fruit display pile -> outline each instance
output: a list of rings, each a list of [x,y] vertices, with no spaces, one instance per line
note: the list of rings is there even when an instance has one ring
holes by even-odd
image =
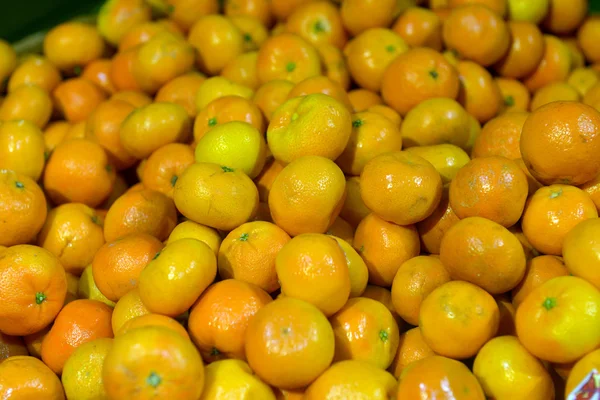
[[[600,400],[600,17],[588,13],[588,0],[107,0],[92,22],[76,19],[56,25],[43,36],[43,52],[23,52],[0,39],[0,400],[441,400]]]

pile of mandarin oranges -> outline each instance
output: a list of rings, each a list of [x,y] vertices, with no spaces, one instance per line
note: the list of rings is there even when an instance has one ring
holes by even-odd
[[[93,22],[75,18],[47,31],[41,52],[17,52],[9,42],[0,43],[0,400],[210,400],[420,400],[519,400],[590,399],[600,392],[600,17],[590,14],[587,0],[107,0]]]

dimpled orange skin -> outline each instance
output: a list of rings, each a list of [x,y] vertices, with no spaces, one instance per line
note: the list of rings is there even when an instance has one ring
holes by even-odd
[[[334,98],[346,106],[351,110],[352,106],[349,98],[344,88],[338,83],[325,76],[314,76],[316,77],[311,77],[304,80],[295,85],[293,89],[288,94],[288,99],[296,97],[304,96],[315,93],[322,93]]]
[[[284,245],[276,257],[276,270],[281,286],[281,292],[284,296],[297,298],[308,302],[314,305],[327,316],[331,316],[342,308],[348,299],[350,292],[350,277],[344,252],[335,239],[327,235],[312,233],[307,233],[297,236]]]
[[[82,78],[73,78],[62,82],[54,89],[53,96],[57,107],[59,111],[65,118],[68,122],[75,123],[86,120],[93,111],[106,97],[105,93],[97,86],[89,80]]]
[[[121,328],[119,332],[115,332],[115,336],[120,336],[132,330],[148,326],[158,326],[167,328],[179,334],[186,339],[190,339],[189,334],[181,323],[174,319],[160,314],[146,314],[127,321]]]
[[[314,46],[300,36],[289,33],[282,33],[282,34],[270,37],[265,42],[258,52],[257,69],[259,81],[263,84],[270,81],[282,79],[297,83],[309,77],[316,76],[321,74],[321,66],[319,54]]]
[[[408,330],[400,335],[398,350],[393,361],[388,370],[397,378],[400,378],[405,368],[413,362],[435,355],[433,351],[425,342],[423,338],[419,327],[418,326]]]
[[[471,155],[474,158],[490,156],[499,156],[514,160],[521,158],[520,145],[520,139],[523,125],[530,113],[516,111],[504,113],[486,123],[482,128],[480,135],[476,138]]]
[[[95,282],[100,292],[110,300],[115,302],[137,286],[140,273],[163,247],[162,243],[152,236],[142,233],[135,233],[105,244],[95,253],[91,264]]]
[[[13,72],[10,76],[8,82],[8,93],[13,92],[18,86],[31,84],[36,85],[50,93],[60,82],[62,78],[56,66],[50,62],[47,58],[39,55],[31,55],[24,60]]]
[[[278,108],[272,117],[267,130],[267,140],[271,151],[276,159],[287,164],[302,156],[321,156],[334,160],[342,154],[348,142],[351,133],[352,125],[351,115],[347,107],[333,98],[321,93],[314,93],[306,96],[290,99]]]
[[[394,24],[392,30],[401,36],[410,47],[429,47],[438,51],[442,51],[442,22],[440,17],[434,12],[428,9],[419,7],[410,7],[400,15]]]
[[[541,61],[538,65],[535,71],[528,76],[524,78],[523,82],[530,92],[534,92],[549,83],[553,82],[566,80],[569,74],[571,67],[571,57],[569,47],[560,38],[550,35],[544,35],[544,54]]]
[[[397,57],[387,68],[383,76],[381,94],[386,103],[402,115],[406,115],[409,110],[424,100],[437,97],[447,97],[453,99],[457,97],[459,90],[459,80],[457,71],[446,59],[443,55],[431,49],[423,48],[414,48]]]
[[[483,66],[490,66],[503,57],[510,45],[510,36],[508,27],[501,17],[484,5],[473,4],[453,9],[444,23],[443,30],[443,39],[447,48],[457,51],[460,56],[466,59],[471,60]]]
[[[61,204],[69,202],[81,202],[91,207],[95,207],[102,203],[112,190],[116,175],[114,168],[109,163],[106,153],[100,145],[84,139],[73,139],[62,143],[55,148],[46,165],[43,180],[47,195],[57,204]]]
[[[48,122],[51,116],[53,107],[52,101],[48,93],[44,89],[32,84],[30,85],[22,85],[17,88],[6,96],[0,105],[0,121],[5,121],[19,119],[24,119],[33,122],[40,128],[44,128]]]
[[[12,335],[27,335],[37,332],[52,322],[64,304],[67,291],[67,279],[63,268],[58,259],[47,250],[32,245],[15,245],[0,252],[0,268],[3,278],[0,284],[0,299],[4,305],[3,309],[0,313],[0,331],[5,334]]]
[[[576,185],[581,185],[593,179],[600,174],[600,112],[587,105],[577,102],[555,102],[543,106],[530,114],[523,127],[520,145],[523,159],[527,167],[535,178],[545,184],[562,183]]]
[[[398,326],[392,314],[382,303],[369,298],[357,297],[349,300],[339,311],[329,318],[336,338],[336,349],[334,361],[353,360],[364,361],[382,369],[388,368],[392,361],[398,347],[399,339],[399,333]]]
[[[514,288],[521,280],[525,274],[526,259],[523,249],[518,239],[509,231],[495,222],[479,217],[470,217],[461,220],[448,230],[442,240],[440,252],[441,260],[453,279],[464,280],[476,284],[492,294],[498,294],[506,292]]]
[[[517,309],[516,318],[516,325],[517,335],[521,343],[535,356],[541,359],[555,363],[569,363],[577,360],[598,347],[600,343],[600,291],[588,282],[581,278],[572,276],[560,276],[546,282],[532,291],[523,301]]]
[[[298,35],[315,45],[328,43],[340,48],[344,46],[347,40],[347,35],[338,9],[336,5],[328,2],[309,2],[295,9],[286,22],[287,31]]]
[[[419,313],[422,301],[426,298],[429,293],[446,282],[450,281],[450,275],[438,257],[426,256],[417,256],[403,263],[395,274],[392,284],[391,293],[393,305],[395,310],[401,318],[412,325],[417,326],[419,321]]]
[[[334,336],[333,331],[326,317],[314,306],[304,301],[289,297],[285,297],[276,300],[261,308],[250,322],[246,331],[246,356],[250,366],[262,380],[271,385],[284,389],[300,389],[312,382],[328,368],[334,356]]]
[[[376,156],[366,164],[361,175],[360,185],[362,198],[366,206],[383,219],[401,225],[408,225],[421,221],[431,215],[439,203],[442,195],[442,181],[440,175],[430,163],[421,157],[408,152],[397,151]]]
[[[480,287],[464,281],[450,281],[437,288],[426,297],[421,306],[419,325],[425,341],[437,354],[456,359],[464,359],[474,356],[484,344],[496,334],[499,326],[499,310],[496,302],[492,296]]]
[[[120,197],[109,209],[105,219],[104,228],[104,233],[106,241],[112,241],[131,233],[147,233],[154,236],[160,240],[166,240],[177,223],[177,212],[172,200],[164,194],[154,190],[144,188],[139,191],[129,192]]]
[[[5,361],[0,364],[0,395],[4,398],[35,399],[60,400],[65,400],[65,395],[60,380],[53,371],[37,358],[29,356],[14,356]]]
[[[338,215],[346,197],[345,179],[343,173],[333,161],[320,156],[306,156],[297,159],[283,168],[272,184],[268,199],[269,206],[274,222],[292,236],[304,233],[324,233],[331,226]]]
[[[342,2],[340,9],[341,17],[345,27],[354,37],[362,32],[370,28],[385,27],[390,25],[393,20],[395,11],[397,6],[397,2],[390,0],[350,0]],[[368,14],[368,18],[364,17]]]
[[[129,103],[123,100],[109,100],[99,104],[89,116],[87,120],[85,135],[86,138],[99,144],[104,148],[112,164],[119,170],[125,169],[130,167],[134,164],[136,160],[123,146],[120,139],[120,126],[130,113],[134,111],[135,107]]]
[[[37,238],[38,245],[48,250],[58,257],[66,271],[79,276],[85,267],[90,264],[96,252],[104,243],[103,220],[94,209],[79,203],[67,203],[51,210],[48,214],[47,219]]]
[[[203,293],[191,309],[188,324],[189,333],[205,361],[211,362],[226,358],[245,360],[245,333],[249,322],[261,308],[272,301],[267,292],[252,284],[234,279],[226,279],[211,286]]]
[[[138,328],[116,338],[106,356],[103,367],[102,376],[104,386],[109,398],[132,398],[149,399],[153,398],[192,399],[199,399],[204,385],[204,368],[201,356],[190,340],[181,336],[178,332],[164,326],[147,326]]]
[[[497,73],[503,77],[519,79],[525,77],[534,72],[542,59],[544,52],[544,42],[542,33],[538,27],[534,24],[529,22],[515,21],[509,21],[508,26],[512,40],[508,52],[493,66]]]
[[[171,198],[173,197],[174,186],[179,176],[187,167],[195,162],[194,156],[194,152],[191,146],[180,143],[170,143],[158,149],[148,158],[141,175],[141,181],[147,188],[159,191]]]
[[[504,157],[491,156],[473,159],[460,169],[450,184],[449,197],[451,207],[459,218],[463,218],[477,216],[489,219],[505,227],[509,227],[515,224],[520,218],[523,212],[528,193],[528,184],[526,175],[515,162]]]
[[[402,263],[418,255],[420,251],[419,237],[416,228],[412,225],[402,226],[387,222],[374,214],[370,214],[361,221],[356,230],[353,242],[353,246],[363,258],[369,271],[369,282],[372,284],[387,287],[391,286],[395,275]]]
[[[345,173],[352,176],[357,176],[361,174],[367,162],[377,155],[389,152],[402,150],[402,137],[397,124],[380,114],[367,111],[357,113],[352,116],[352,132],[345,150],[335,161]]]
[[[112,308],[100,301],[85,299],[78,299],[66,305],[57,316],[52,327],[42,342],[41,355],[43,360],[55,373],[61,374],[64,364],[77,347],[97,338],[113,338],[111,323]]]
[[[484,400],[485,396],[482,388],[477,379],[466,366],[458,361],[448,358],[436,355],[419,360],[413,363],[406,368],[401,375],[396,398],[398,400],[408,399],[429,398],[434,399],[447,397],[449,393],[456,394],[461,393],[460,400]]]
[[[521,282],[511,291],[512,299],[512,303],[515,308],[519,306],[531,291],[540,286],[547,281],[556,277],[569,275],[569,271],[562,260],[558,257],[550,255],[542,255],[533,258],[527,261],[525,275]]]
[[[400,36],[389,29],[383,28],[373,28],[365,31],[350,41],[344,49],[344,53],[346,57],[348,69],[353,78],[362,88],[378,92],[382,87],[382,81],[385,70],[397,56],[404,53],[408,50],[408,46]]]
[[[231,230],[252,219],[256,214],[259,200],[258,191],[252,180],[241,171],[233,171],[215,164],[207,163],[196,163],[189,166],[180,176],[175,185],[173,196],[178,211],[192,221],[218,229],[227,231]]]
[[[491,75],[486,69],[475,63],[470,61],[459,61],[457,68],[461,82],[461,87],[458,96],[458,102],[462,104],[466,110],[477,119],[480,123],[484,123],[497,115],[501,110],[503,103],[502,95],[498,86]]]
[[[259,108],[252,101],[239,96],[232,95],[220,97],[210,102],[206,107],[199,111],[195,119],[193,131],[194,135],[194,141],[197,143],[212,127],[229,122],[236,121],[245,122],[255,127],[259,132],[264,133],[266,128],[264,118]]]

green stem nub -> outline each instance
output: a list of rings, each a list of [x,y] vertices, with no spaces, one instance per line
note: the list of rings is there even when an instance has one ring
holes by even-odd
[[[35,296],[36,302],[36,304],[40,305],[41,304],[47,299],[47,296],[42,292],[37,292]]]
[[[153,387],[153,388],[157,388],[160,384],[162,381],[161,377],[159,375],[152,371],[146,380],[147,384]]]

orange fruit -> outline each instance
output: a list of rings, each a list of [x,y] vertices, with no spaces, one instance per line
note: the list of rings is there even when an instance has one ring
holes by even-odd
[[[438,51],[442,50],[442,22],[440,17],[434,12],[428,9],[420,7],[408,7],[396,20],[393,25],[392,30],[402,37],[410,47],[428,47]]]
[[[393,398],[396,389],[397,383],[393,376],[389,373],[371,365],[365,362],[353,360],[348,360],[335,363],[329,368],[307,388],[305,398],[309,400],[341,398],[351,398],[354,396],[361,396],[365,398],[377,400],[389,399]],[[292,397],[287,397],[287,399],[292,399]]]
[[[588,193],[599,211],[600,213],[600,174],[599,176],[590,181],[585,184],[580,186],[581,189]]]
[[[345,57],[342,50],[330,44],[321,44],[316,47],[321,59],[323,70],[323,75],[342,86],[344,90],[348,90],[350,86],[350,75]]]
[[[363,259],[351,245],[352,241],[345,240],[333,235],[331,235],[338,243],[342,250],[346,258],[347,265],[350,279],[350,298],[362,296],[365,293],[368,281],[368,269]]]
[[[449,201],[449,191],[446,186],[442,192],[442,196],[438,205],[431,215],[418,223],[416,225],[421,241],[421,245],[424,250],[431,254],[440,254],[441,241],[447,230],[460,220],[451,207]]]
[[[97,338],[113,338],[111,323],[112,308],[102,302],[85,299],[79,299],[68,304],[59,312],[54,323],[42,343],[41,353],[42,359],[55,373],[60,374],[66,361],[79,346]]]
[[[374,214],[370,214],[360,222],[356,230],[353,245],[364,260],[369,271],[369,283],[390,288],[398,270],[403,263],[419,254],[420,247],[418,234],[414,225],[401,226],[384,220]]]
[[[110,98],[110,100],[122,100],[132,105],[136,108],[139,108],[152,103],[152,99],[147,95],[141,91],[131,90],[123,90],[113,94]]]
[[[185,108],[188,114],[191,118],[195,117],[197,113],[195,102],[196,94],[200,86],[206,78],[201,74],[197,72],[189,72],[173,79],[168,82],[159,89],[155,97],[156,102],[170,102],[178,104]]]
[[[190,30],[198,19],[203,16],[217,13],[219,10],[219,4],[218,0],[167,0],[168,6],[167,6],[171,11],[169,15],[170,20],[174,21],[177,25],[186,32]]]
[[[118,53],[112,58],[109,75],[113,84],[118,91],[136,91],[141,90],[141,86],[137,81],[134,75],[133,70],[134,63],[138,55],[139,46],[135,46],[124,51]]]
[[[150,314],[150,311],[145,306],[141,300],[139,294],[139,290],[136,288],[129,291],[117,302],[114,308],[111,323],[113,332],[120,332],[121,328],[130,320],[140,316]]]
[[[587,67],[581,67],[577,68],[573,68],[569,76],[568,75],[567,83],[571,86],[577,91],[580,96],[585,96],[589,91],[593,87],[600,81],[600,74],[596,71],[591,68]]]
[[[230,21],[240,30],[243,36],[244,44],[244,50],[248,52],[253,52],[259,49],[267,38],[268,38],[269,34],[266,27],[261,20],[254,16],[246,14],[238,14],[229,16]]]
[[[600,289],[600,271],[598,264],[600,253],[597,248],[598,239],[599,219],[589,219],[578,224],[565,236],[562,253],[567,268],[571,275],[578,276],[585,279],[590,283]]]
[[[24,120],[31,121],[40,128],[45,127],[49,120],[52,112],[52,101],[49,95],[45,90],[34,84],[28,84],[26,85],[21,85],[8,94],[4,99],[0,105],[0,121],[19,120]]]
[[[407,52],[408,46],[400,36],[389,29],[383,28],[373,28],[364,31],[348,43],[344,50],[347,62],[348,69],[355,82],[362,88],[374,91],[378,91],[385,86],[383,80],[384,74],[387,68],[398,56]]]
[[[329,44],[333,45],[341,49],[346,44],[347,36],[340,12],[337,6],[329,2],[308,2],[295,9],[289,16],[286,22],[286,28],[288,32],[299,35],[314,45]]]
[[[366,89],[355,89],[351,90],[347,93],[349,101],[352,106],[352,110],[356,113],[365,111],[369,108],[376,105],[382,105],[383,101],[380,95],[373,91]]]
[[[16,245],[1,251],[0,256],[0,269],[4,278],[1,285],[0,298],[4,305],[0,311],[0,332],[10,335],[27,335],[39,331],[52,322],[63,306],[67,290],[67,282],[65,272],[58,259],[47,250],[32,245]]]
[[[157,102],[137,109],[131,113],[121,124],[120,135],[121,142],[125,150],[138,159],[146,158],[153,152],[159,148],[169,143],[180,142],[185,142],[190,138],[192,131],[192,127],[191,122],[185,109],[179,104],[167,102]]]
[[[354,227],[358,225],[362,219],[372,212],[367,208],[362,199],[360,192],[360,177],[346,177],[346,187],[347,195],[339,215]]]
[[[261,85],[256,91],[252,100],[260,109],[265,117],[267,122],[271,120],[273,115],[279,106],[283,104],[287,100],[289,92],[291,91],[295,84],[286,80],[272,80]]]
[[[460,61],[457,66],[461,85],[458,97],[458,102],[462,104],[466,110],[477,119],[480,123],[484,123],[497,115],[502,108],[503,103],[502,94],[498,86],[488,71],[476,63],[468,61]]]
[[[394,359],[391,364],[389,370],[396,378],[400,378],[404,370],[412,363],[434,355],[436,355],[425,342],[423,338],[419,327],[415,327],[405,332],[400,335],[398,349]]]
[[[503,336],[492,339],[481,348],[474,361],[473,372],[483,387],[486,396],[495,398],[516,397],[525,395],[528,399],[537,400],[554,398],[555,394],[553,382],[550,375],[542,363],[535,357],[520,343],[518,338],[511,336]],[[517,370],[522,373],[516,375],[510,372],[512,370]]]
[[[560,276],[565,276],[569,274],[569,270],[565,267],[565,263],[558,257],[549,255],[541,255],[533,258],[527,261],[525,276],[521,281],[512,291],[512,303],[516,309],[529,294],[533,290],[552,278]]]
[[[427,99],[438,97],[456,98],[459,91],[459,78],[455,68],[440,54],[432,49],[424,48],[416,48],[408,51],[395,58],[384,72],[382,82],[382,89],[381,93],[384,100],[388,105],[404,116],[410,109]]]
[[[254,104],[251,100],[235,95],[220,97],[210,102],[206,107],[199,111],[195,119],[193,128],[195,141],[197,144],[204,135],[216,126],[228,123],[234,121],[244,122],[251,125],[261,133],[265,133],[265,126],[264,119],[258,106]]]
[[[542,33],[535,23],[516,21],[510,21],[507,23],[511,38],[511,43],[508,52],[494,65],[494,69],[503,77],[516,79],[523,78],[533,73],[541,61],[544,54],[544,42]]]
[[[288,80],[294,83],[297,83],[307,78],[321,74],[321,66],[319,54],[314,46],[300,36],[289,33],[282,33],[282,34],[270,37],[263,44],[258,53],[257,68],[258,78],[261,84],[274,80]]]
[[[246,355],[249,365],[262,380],[271,385],[284,389],[297,389],[302,388],[312,382],[328,368],[334,356],[334,335],[331,326],[324,315],[314,306],[304,301],[286,296],[269,303],[260,309],[250,321],[246,330],[245,338],[246,344]],[[282,348],[288,349],[282,352]]]
[[[121,196],[109,209],[105,219],[104,228],[104,235],[107,242],[113,241],[126,235],[134,233],[146,233],[151,235],[162,241],[166,239],[174,228],[177,223],[177,212],[172,200],[162,193],[151,189],[145,188],[139,191],[130,191]]]
[[[50,329],[52,325],[49,325],[35,333],[29,335],[23,336],[23,340],[27,348],[27,350],[31,356],[41,359],[41,346],[43,339]]]
[[[561,276],[549,280],[532,291],[518,307],[516,315],[516,327],[519,340],[533,355],[543,360],[559,363],[565,363],[575,361],[600,346],[600,314],[597,310],[600,303],[600,291],[591,284],[583,279],[572,276]]]
[[[241,171],[209,163],[196,163],[189,166],[179,177],[175,185],[173,197],[176,206],[179,212],[192,221],[217,229],[228,231],[233,229],[252,219],[256,214],[259,200],[257,188],[249,177]]]
[[[345,90],[341,85],[325,76],[314,76],[306,79],[296,84],[292,90],[288,94],[288,99],[291,99],[295,97],[305,96],[309,94],[318,93],[325,94],[334,98],[346,106],[351,110],[352,106]]]
[[[112,99],[101,103],[93,110],[89,116],[85,125],[85,138],[100,144],[106,152],[110,161],[119,171],[130,167],[135,163],[136,159],[126,150],[121,142],[120,135],[120,129],[122,122],[136,109],[133,105],[123,100]]]
[[[215,229],[187,220],[185,220],[177,225],[173,230],[169,236],[167,243],[173,242],[180,239],[187,238],[195,238],[207,244],[217,256],[221,241],[221,237]]]
[[[259,193],[259,197],[261,202],[267,202],[270,191],[276,178],[284,168],[283,164],[271,157],[266,161],[265,165],[260,173],[254,180],[257,187]]]
[[[569,47],[560,39],[551,35],[544,35],[544,54],[541,61],[533,72],[522,81],[528,89],[533,92],[551,82],[562,81],[566,80],[569,74],[571,66],[571,57]]]
[[[96,59],[88,64],[84,69],[81,75],[81,77],[90,81],[98,86],[103,89],[106,94],[113,94],[116,90],[110,78],[111,63],[111,59]]]
[[[442,183],[440,175],[430,163],[421,157],[407,152],[397,151],[379,155],[371,159],[365,166],[361,175],[360,184],[362,198],[366,206],[383,219],[401,225],[408,225],[421,221],[431,215],[440,201],[442,193]]]
[[[493,10],[482,4],[470,4],[452,9],[443,26],[443,41],[447,48],[456,52],[464,59],[473,61],[485,67],[493,64],[502,58],[508,50],[510,45],[510,32],[508,26],[502,19],[500,15],[496,14]]]
[[[109,398],[126,398],[132,396],[147,398],[154,396],[162,398],[199,398],[204,384],[204,366],[200,355],[190,340],[183,337],[178,333],[169,328],[160,326],[147,326],[135,329],[117,337],[107,354],[103,365],[102,376],[104,387]]]
[[[360,175],[368,161],[374,157],[381,154],[401,150],[403,139],[398,128],[398,125],[380,114],[367,111],[357,113],[352,116],[352,131],[347,145],[344,151],[335,161],[346,174],[357,176]]]
[[[592,369],[596,369],[600,368],[600,348],[589,353],[585,356],[579,360],[573,365],[566,382],[566,393],[572,393],[575,388],[579,385],[590,372]]]
[[[468,127],[470,123],[469,115],[465,109],[459,103],[452,99],[446,98],[432,98],[424,100],[411,109],[406,115],[400,129],[402,136],[404,146],[410,148],[417,146],[428,146],[448,143],[465,148],[469,138],[469,132]]]
[[[254,94],[253,90],[245,86],[233,82],[228,79],[221,76],[216,76],[207,79],[202,83],[197,91],[195,101],[197,110],[200,111],[208,105],[212,101],[225,96],[240,96],[250,100]]]
[[[194,48],[179,35],[169,32],[166,30],[158,33],[149,40],[139,46],[136,53],[136,57],[133,62],[132,69],[133,74],[137,82],[144,91],[151,94],[156,93],[160,87],[175,78],[192,70],[195,60],[195,53]]]
[[[224,279],[233,278],[237,280],[253,284],[270,293],[275,291],[280,287],[276,272],[276,257],[280,250],[290,239],[289,235],[275,224],[262,221],[256,221],[243,224],[230,232],[223,241],[218,251],[218,268],[219,276]]]
[[[499,15],[499,16],[504,17],[507,11],[508,5],[506,0],[447,0],[448,7],[453,8],[460,7],[464,5],[473,4],[482,4],[486,6]]]
[[[45,57],[38,55],[31,55],[17,66],[8,79],[8,93],[12,92],[21,85],[35,85],[51,93],[55,87],[59,84],[62,78],[60,73],[56,66]]]
[[[194,153],[192,149],[189,145],[178,143],[171,143],[165,145],[153,152],[147,160],[141,176],[141,183],[146,187],[160,192],[172,198],[175,184],[180,174],[190,165],[194,163]]]
[[[152,9],[144,0],[110,0],[105,2],[98,12],[97,25],[100,33],[104,39],[114,46],[117,46],[129,29],[138,24],[146,22],[150,20],[152,16]]]
[[[566,34],[571,32],[578,28],[585,18],[588,7],[588,2],[584,0],[564,1],[566,0],[550,0],[549,10],[543,22],[543,27],[555,34]]]
[[[587,193],[575,187],[566,185],[550,185],[539,189],[529,200],[525,208],[522,219],[523,232],[535,249],[545,254],[561,255],[565,237],[576,225],[585,220],[597,218],[598,214],[595,205]]]
[[[345,27],[351,35],[356,36],[370,28],[386,27],[390,25],[394,18],[397,5],[395,1],[391,0],[382,0],[378,1],[370,0],[347,0],[342,3],[340,10],[342,20]],[[364,17],[368,14],[368,18]]]
[[[139,274],[139,293],[142,301],[149,311],[160,314],[174,317],[183,313],[191,307],[201,294],[211,283],[214,279],[217,271],[216,258],[213,251],[205,243],[193,238],[186,238],[169,243],[158,253],[152,259]]]
[[[398,126],[400,126],[402,121],[402,117],[392,108],[382,104],[377,104],[369,107],[366,111],[371,111],[382,115],[389,119],[393,122]]]
[[[399,268],[394,277],[391,288],[392,300],[395,310],[402,319],[413,325],[418,325],[419,319],[419,314],[422,301],[436,288],[445,283],[450,281],[450,276],[439,258],[430,256],[418,256],[405,261]]]
[[[46,151],[45,155],[49,156],[56,146],[64,140],[71,129],[71,124],[65,121],[56,121],[48,124],[43,133]]]
[[[349,300],[338,312],[331,316],[329,320],[334,331],[336,348],[334,357],[334,361],[353,360],[363,361],[385,370],[391,363],[398,347],[399,337],[398,326],[391,313],[382,303],[372,299],[362,297],[358,297]]]
[[[128,321],[121,327],[120,331],[115,333],[115,336],[120,336],[132,330],[148,326],[157,326],[169,328],[173,331],[179,333],[183,338],[189,339],[188,331],[175,319],[159,314],[146,314],[132,319]]]
[[[571,101],[576,102],[580,100],[580,96],[577,90],[569,84],[565,82],[554,82],[546,85],[537,90],[533,95],[530,107],[531,111],[534,111],[544,105],[550,103],[558,101]]]
[[[135,233],[104,244],[95,254],[91,265],[94,281],[102,294],[112,301],[116,302],[131,290],[137,287],[140,273],[163,247],[162,243],[157,239],[145,233]]]
[[[9,358],[9,357],[20,356],[25,356],[29,355],[27,348],[22,338],[18,336],[11,336],[0,333],[0,363]]]
[[[53,371],[49,368],[41,361],[36,358],[28,356],[14,356],[0,363],[0,393],[3,397],[44,399],[61,400],[65,399],[64,392],[60,380]]]
[[[101,57],[104,51],[105,45],[103,40],[95,26],[79,22],[67,22],[56,26],[45,35],[43,45],[44,49],[44,53],[50,62],[63,72],[72,72],[82,68],[92,61]]]
[[[256,18],[263,24],[270,26],[272,22],[271,2],[267,0],[230,0],[225,3],[224,11],[226,15],[231,17],[236,16],[250,16]]]
[[[45,164],[45,147],[44,138],[41,130],[33,122],[22,120],[14,120],[5,122],[0,125],[0,169],[8,169],[20,174],[26,175],[36,181],[39,179]]]
[[[579,28],[577,34],[578,43],[585,56],[586,60],[592,63],[600,62],[600,53],[595,44],[600,32],[600,19],[596,16],[588,16]]]
[[[523,212],[528,193],[528,186],[527,177],[515,162],[504,157],[496,156],[491,156],[473,159],[460,169],[450,184],[449,195],[450,205],[458,217],[462,219],[468,217],[484,217],[505,227],[509,227],[515,224],[520,218]]]
[[[504,293],[514,288],[522,279],[525,272],[526,258],[522,247],[518,239],[506,229],[494,222],[481,217],[468,217],[458,222],[448,230],[442,240],[440,251],[440,258],[452,278],[467,281],[477,285],[493,294]]]
[[[37,238],[38,245],[48,250],[58,258],[66,271],[79,276],[85,267],[90,264],[97,250],[104,244],[103,219],[95,210],[83,204],[75,203],[67,203],[52,209],[49,213],[42,229]]]
[[[89,80],[82,78],[72,78],[62,82],[54,89],[53,94],[54,99],[59,112],[63,115],[68,122],[75,123],[86,120],[92,112],[106,97],[105,93],[97,86]]]
[[[164,19],[155,21],[142,22],[131,27],[120,40],[118,47],[118,52],[123,52],[129,49],[137,46],[148,41],[159,33],[165,31],[182,35],[182,30],[176,23],[169,19]]]
[[[252,284],[234,279],[225,279],[209,287],[192,307],[188,323],[188,328],[192,339],[198,348],[204,360],[211,362],[225,358],[246,359],[245,353],[246,343],[245,338],[246,330],[250,321],[260,309],[272,301],[271,297],[263,290]]]
[[[276,400],[274,389],[269,386],[258,378],[250,368],[246,362],[234,359],[227,359],[214,362],[208,365],[205,371],[205,385],[202,393],[202,397],[208,400],[215,400],[225,396],[236,395],[241,392],[267,400]]]
[[[499,325],[499,311],[495,300],[489,293],[477,286],[467,282],[456,280],[444,284],[433,290],[422,303],[419,320],[419,326],[425,342],[438,354],[457,359],[464,359],[474,356],[486,342],[495,335]],[[408,368],[404,373],[408,373]]]
[[[545,184],[561,183],[579,185],[591,180],[600,174],[600,136],[596,133],[600,127],[600,113],[591,107],[578,102],[556,102],[546,105],[531,113],[523,127],[520,146],[523,159],[528,168],[536,179]]]
[[[354,232],[354,228],[349,223],[338,216],[333,223],[325,233],[328,235],[337,237],[342,240],[347,242],[351,246],[353,240]]]
[[[316,93],[287,100],[273,115],[267,131],[267,141],[275,159],[287,164],[302,156],[320,156],[332,159],[336,159],[344,150],[348,142],[351,132],[352,124],[350,112],[343,104],[331,97],[320,93]],[[321,128],[317,131],[313,130],[315,125]]]
[[[52,153],[46,165],[43,180],[46,193],[55,204],[61,204],[69,202],[76,202],[83,203],[91,207],[99,206],[111,193],[115,179],[115,168],[110,164],[105,151],[99,144],[83,139],[72,139],[58,145]]]
[[[281,285],[281,292],[284,296],[301,299],[314,305],[326,315],[331,316],[342,308],[348,299],[350,292],[350,279],[345,254],[335,239],[323,234],[306,233],[295,237],[283,246],[276,257],[276,270],[278,279]]]
[[[526,112],[516,112],[506,112],[497,117],[490,120],[483,126],[480,134],[476,139],[473,147],[472,156],[474,158],[497,156],[515,160],[521,158],[520,145],[520,139],[523,126],[529,114]]]
[[[502,78],[495,78],[496,83],[501,93],[503,100],[503,112],[518,111],[529,111],[530,94],[527,88],[518,80]]]
[[[257,89],[260,85],[257,74],[257,64],[258,54],[255,50],[251,52],[242,53],[228,63],[221,72],[221,76],[225,77],[233,82],[247,87],[253,90]]]
[[[484,391],[476,378],[466,366],[458,361],[445,357],[434,355],[414,362],[405,368],[400,378],[397,394],[397,399],[422,398],[432,398],[432,396],[437,396],[441,393],[461,393],[460,398],[465,400],[470,399],[477,400],[481,400],[485,399]]]
[[[269,206],[274,222],[289,234],[294,236],[304,233],[324,233],[331,226],[338,215],[346,197],[345,180],[343,173],[337,165],[327,158],[316,156],[305,156],[297,159],[286,166],[275,179],[270,190],[268,200]]]

